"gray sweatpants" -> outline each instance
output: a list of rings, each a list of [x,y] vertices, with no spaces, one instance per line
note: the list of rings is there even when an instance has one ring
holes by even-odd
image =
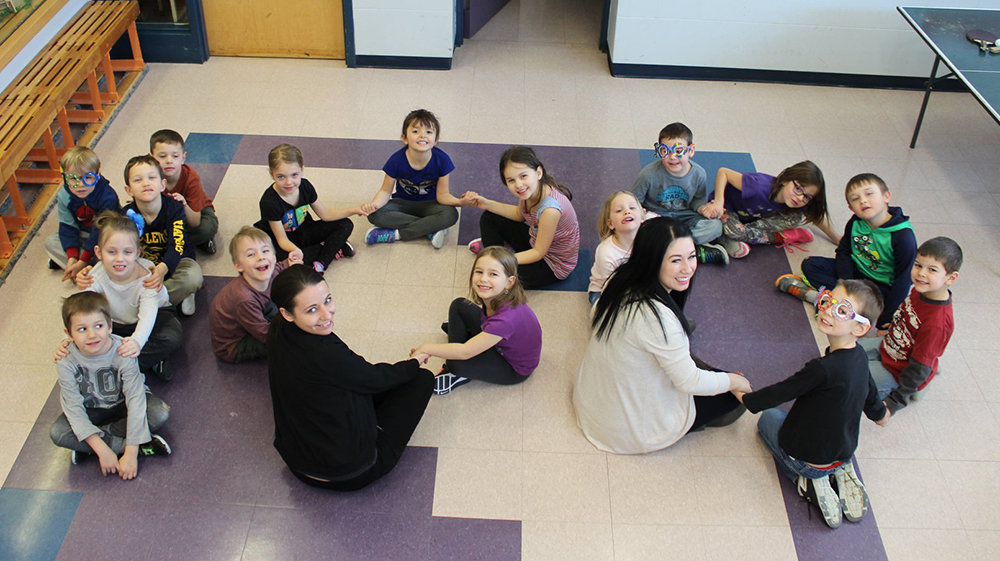
[[[119,406],[109,410],[95,409],[87,409],[88,415],[93,423],[101,429],[104,434],[101,438],[115,454],[119,455],[124,452],[127,429],[127,409],[123,403]],[[69,423],[65,414],[61,413],[50,428],[50,438],[56,446],[82,452],[92,453],[93,449],[86,442],[78,440]],[[170,407],[159,398],[148,392],[146,392],[146,417],[150,432],[154,432],[164,425],[170,415]]]
[[[401,241],[407,241],[431,235],[438,231],[447,229],[457,223],[459,215],[455,207],[440,204],[433,200],[427,201],[413,201],[397,198],[392,198],[380,209],[368,216],[370,223],[377,227],[391,229],[398,229]]]
[[[211,207],[205,206],[200,213],[201,219],[199,226],[185,226],[185,242],[198,248],[214,238],[219,228],[219,221],[215,212]]]
[[[711,242],[719,237],[723,233],[723,229],[721,221],[717,219],[709,219],[692,210],[683,210],[681,211],[674,211],[667,213],[656,213],[661,216],[671,218],[677,222],[686,224],[691,230],[694,242],[699,245]]]

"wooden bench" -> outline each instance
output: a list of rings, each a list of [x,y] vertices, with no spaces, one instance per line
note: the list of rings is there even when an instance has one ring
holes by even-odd
[[[3,93],[0,103],[0,172],[3,182],[0,192],[0,207],[8,205],[14,214],[0,215],[0,271],[5,270],[10,260],[43,218],[62,182],[59,160],[65,150],[79,144],[90,146],[98,138],[122,99],[120,92],[126,92],[135,86],[144,68],[135,25],[140,10],[136,1],[96,0],[85,7],[62,32],[18,77]],[[127,33],[132,51],[132,59],[112,60],[109,54],[112,46]],[[40,189],[32,204],[26,207],[21,190],[29,185]],[[116,80],[116,72],[123,76]]]

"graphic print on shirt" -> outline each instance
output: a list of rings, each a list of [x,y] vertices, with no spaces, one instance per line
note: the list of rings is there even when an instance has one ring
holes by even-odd
[[[687,192],[682,187],[675,185],[671,185],[663,189],[657,198],[661,206],[670,210],[682,210],[688,208],[690,197]]]
[[[409,196],[427,196],[436,187],[437,179],[425,180],[415,184],[412,180],[405,178],[397,178],[397,188],[403,191]]]
[[[853,252],[864,265],[868,269],[874,272],[879,270],[880,259],[881,259],[879,252],[873,246],[873,239],[867,235],[856,235],[852,237]]]
[[[116,401],[121,392],[118,370],[111,366],[99,368],[93,378],[96,382],[96,388],[86,368],[78,366],[74,376],[81,394],[84,398],[84,406],[90,408],[100,407],[96,395],[102,396],[104,402],[112,402]]]
[[[93,209],[85,203],[76,208],[75,217],[84,228],[89,228],[93,227],[94,221],[96,214]]]
[[[888,332],[883,341],[883,347],[887,355],[895,361],[907,361],[906,349],[912,349],[915,343],[915,335],[919,330],[921,322],[912,305],[911,299],[908,295],[903,303],[895,312]]]
[[[283,227],[286,232],[294,232],[305,220],[308,214],[309,207],[307,204],[288,211],[282,217],[281,222]]]
[[[162,263],[168,241],[166,233],[161,231],[149,231],[143,233],[141,239],[142,253],[141,257],[155,264]]]

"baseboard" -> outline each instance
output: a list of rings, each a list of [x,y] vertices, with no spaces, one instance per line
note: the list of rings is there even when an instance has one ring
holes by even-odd
[[[909,77],[775,70],[732,68],[613,63],[609,56],[608,61],[610,73],[615,77],[638,78],[662,78],[719,81],[739,81],[807,85],[837,86],[867,88],[925,90],[927,77]],[[935,83],[934,91],[966,91],[963,85],[955,79]]]
[[[373,55],[365,55],[357,54],[355,63],[357,67],[383,68],[404,69],[439,70],[451,70],[452,58],[430,57],[391,56]]]

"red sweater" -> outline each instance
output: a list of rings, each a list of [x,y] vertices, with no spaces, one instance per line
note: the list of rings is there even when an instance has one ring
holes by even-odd
[[[909,294],[894,314],[889,329],[880,346],[881,359],[884,366],[894,375],[900,387],[893,391],[887,399],[887,404],[893,412],[907,404],[912,393],[925,388],[937,373],[939,358],[945,350],[954,330],[954,322],[951,297],[944,301],[929,300],[912,288]]]
[[[183,164],[178,182],[172,190],[167,189],[169,194],[178,193],[184,197],[191,210],[195,212],[201,212],[206,206],[215,209],[211,199],[207,197],[202,186],[200,178],[196,171],[186,164]]]

